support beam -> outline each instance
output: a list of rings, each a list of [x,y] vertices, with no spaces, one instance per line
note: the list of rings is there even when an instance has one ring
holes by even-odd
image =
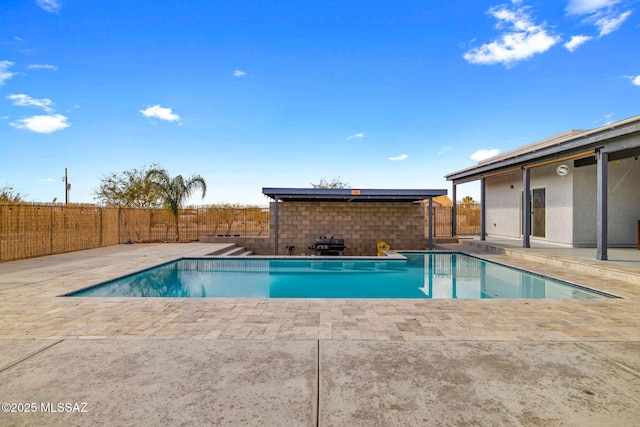
[[[435,225],[433,213],[433,202],[432,197],[429,197],[429,229],[429,234],[428,232],[429,240],[429,251],[433,250],[433,229]]]
[[[457,235],[457,206],[456,185],[455,182],[452,186],[452,199],[451,222],[451,236],[454,237]]]
[[[277,194],[274,198],[274,202],[275,204],[274,208],[275,212],[274,235],[275,239],[274,246],[274,255],[278,255],[279,230],[279,200]]]
[[[596,260],[608,260],[607,248],[608,240],[608,152],[597,151],[596,155],[597,163],[597,237],[597,247]]]
[[[531,199],[530,176],[530,169],[525,167],[522,171],[523,178],[522,211],[523,237],[523,248],[530,248],[531,222]]]
[[[481,195],[480,230],[480,240],[486,240],[486,180],[482,177],[481,182],[481,189],[480,187]]]

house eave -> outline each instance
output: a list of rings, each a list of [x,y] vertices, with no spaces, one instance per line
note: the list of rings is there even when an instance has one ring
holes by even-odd
[[[446,175],[447,180],[459,184],[477,180],[488,174],[497,174],[528,167],[535,164],[577,156],[587,157],[595,154],[596,150],[602,150],[606,152],[613,152],[625,150],[633,150],[640,147],[640,141],[626,141],[620,142],[621,138],[640,133],[640,115],[632,118],[588,131],[570,135],[563,139],[559,139],[554,145],[492,161],[490,159],[477,165]]]

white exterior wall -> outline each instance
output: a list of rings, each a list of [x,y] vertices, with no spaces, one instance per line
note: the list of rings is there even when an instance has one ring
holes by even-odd
[[[491,236],[499,237],[520,238],[520,200],[522,188],[522,172],[514,172],[512,173],[486,178],[485,198],[486,216],[486,233]]]
[[[565,163],[561,162],[531,169],[530,178],[530,185],[531,189],[545,188],[546,210],[545,238],[531,237],[531,239],[555,243],[571,245],[573,241],[573,229],[572,225],[573,213],[572,201],[573,197],[573,168],[571,162]],[[523,188],[522,171],[518,171],[508,174],[487,178],[486,183],[486,210],[487,214],[486,229],[488,235],[497,237],[522,238],[521,231],[521,214],[520,201]],[[559,164],[568,164],[571,168],[571,172],[565,177],[558,176],[555,171]]]
[[[608,163],[608,244],[615,246],[635,246],[637,242],[637,222],[640,218],[640,161],[632,157]],[[597,208],[597,178],[596,165],[591,165],[574,169],[574,211],[573,216],[574,246],[592,247],[596,244]]]
[[[596,243],[597,201],[596,196],[597,184],[596,165],[575,168],[573,172],[574,176],[574,214],[573,218],[574,240],[574,246],[581,247],[593,247]]]
[[[573,241],[573,229],[572,225],[573,211],[573,181],[574,177],[573,173],[572,162],[560,162],[532,169],[531,172],[531,188],[546,188],[546,236],[543,240],[547,242],[571,245]],[[556,168],[561,164],[565,164],[571,167],[569,174],[563,177],[559,176],[556,172]],[[539,239],[532,236],[532,240]]]

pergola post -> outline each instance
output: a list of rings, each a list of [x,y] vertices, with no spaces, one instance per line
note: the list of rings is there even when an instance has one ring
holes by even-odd
[[[480,225],[480,240],[486,240],[486,185],[486,179],[482,178],[480,183],[481,183],[480,193],[481,197]]]
[[[523,235],[523,248],[530,248],[531,222],[531,206],[530,173],[530,168],[523,168],[522,172],[523,180],[523,192],[522,199],[523,206],[522,213]]]
[[[433,228],[435,224],[434,222],[433,213],[433,203],[431,195],[428,199],[429,201],[429,235],[428,233],[429,239],[429,251],[433,250]]]
[[[457,204],[456,199],[457,201],[456,192],[456,186],[455,182],[452,186],[452,199],[451,222],[451,236],[454,237],[457,235]]]
[[[274,233],[275,240],[274,245],[274,255],[278,255],[278,251],[279,231],[279,208],[278,195],[274,195],[274,204],[275,202],[274,211],[275,214]]]
[[[596,260],[608,260],[607,248],[608,240],[608,153],[597,150],[596,154],[597,162],[597,245]]]

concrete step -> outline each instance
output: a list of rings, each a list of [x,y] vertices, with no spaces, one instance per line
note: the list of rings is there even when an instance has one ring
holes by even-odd
[[[460,239],[459,244],[466,246],[470,246],[477,250],[490,253],[497,254],[504,254],[504,248],[497,244],[489,244],[485,241],[474,240],[468,239]]]
[[[434,237],[433,239],[433,243],[436,244],[453,244],[458,243],[460,239],[457,237]]]
[[[492,242],[473,240],[461,240],[460,244],[464,249],[465,252],[471,252],[469,248],[480,253],[501,254],[511,258],[539,263],[551,266],[588,274],[605,279],[610,279],[635,282],[640,284],[640,271],[632,266],[616,265],[604,261],[591,260],[568,255],[562,255],[560,256],[552,251],[529,248],[520,248]]]
[[[434,249],[437,250],[447,251],[454,252],[459,252],[461,251],[472,254],[475,253],[479,254],[484,253],[490,253],[485,249],[469,245],[465,245],[461,243],[447,243],[445,244],[434,244]]]
[[[253,253],[251,251],[247,251],[244,247],[239,247],[235,245],[234,246],[234,247],[225,252],[218,255],[219,256],[228,257],[232,257],[247,256]]]
[[[215,244],[216,249],[211,252],[206,255],[208,256],[219,256],[231,250],[238,246],[234,243],[229,243],[225,244]]]

